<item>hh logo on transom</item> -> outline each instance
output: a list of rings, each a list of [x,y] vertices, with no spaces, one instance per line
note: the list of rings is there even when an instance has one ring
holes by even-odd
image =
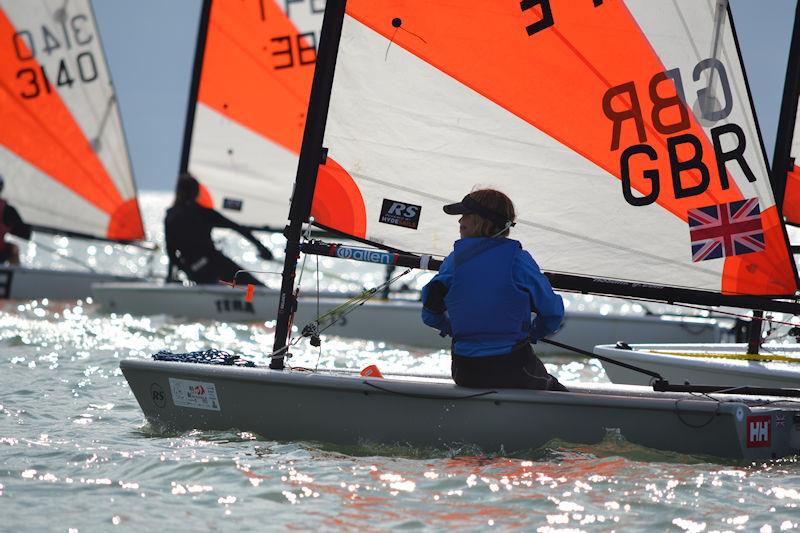
[[[746,420],[747,442],[747,447],[771,447],[771,415],[761,415],[759,416],[748,416]]]

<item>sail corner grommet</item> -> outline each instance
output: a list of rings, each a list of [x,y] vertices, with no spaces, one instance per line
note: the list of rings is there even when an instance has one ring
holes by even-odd
[[[392,26],[396,28],[399,28],[402,24],[402,20],[398,17],[392,19]]]

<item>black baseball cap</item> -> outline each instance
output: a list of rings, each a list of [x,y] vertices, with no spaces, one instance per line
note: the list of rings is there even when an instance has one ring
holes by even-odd
[[[449,215],[453,215],[476,214],[484,218],[493,222],[500,227],[504,226],[508,223],[515,224],[508,217],[485,207],[475,200],[468,194],[461,200],[462,201],[443,206],[443,211]]]

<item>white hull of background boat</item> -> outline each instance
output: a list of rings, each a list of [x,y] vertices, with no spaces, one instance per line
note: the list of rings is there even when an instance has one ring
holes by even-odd
[[[75,300],[89,297],[92,293],[91,288],[92,284],[99,282],[125,281],[132,282],[138,278],[91,272],[69,271],[62,271],[10,266],[0,266],[0,298],[19,300],[40,300],[46,298],[50,300]]]
[[[593,353],[659,373],[672,384],[721,385],[781,388],[800,388],[800,345],[788,345],[768,344],[763,346],[757,361],[746,356],[747,345],[741,344],[647,344],[643,345],[631,345],[631,350],[621,349],[607,345],[596,346]],[[648,385],[651,377],[603,361],[604,370],[613,383]],[[770,355],[773,359],[767,360]]]
[[[94,300],[104,312],[146,315],[163,314],[194,319],[211,319],[227,321],[258,321],[275,320],[279,291],[268,289],[256,289],[252,302],[245,302],[244,289],[233,289],[223,286],[184,286],[177,284],[131,283],[104,283],[93,285]],[[587,312],[568,312],[562,330],[552,338],[563,343],[589,350],[599,342],[614,342],[621,340],[628,342],[719,342],[724,330],[716,320],[690,317],[670,317],[603,314]],[[420,322],[420,302],[399,300],[371,300],[349,314],[340,322],[326,330],[326,334],[434,349],[449,349],[450,339],[441,337]],[[295,323],[299,328],[317,318],[317,300],[315,296],[300,297]],[[319,311],[324,313],[344,302],[344,298],[327,296],[319,298]],[[540,343],[535,349],[541,354],[554,354],[557,348]]]
[[[788,456],[800,452],[800,407],[788,402],[758,407],[758,401],[717,395],[722,401],[684,394],[655,393],[642,387],[594,385],[590,388],[572,385],[573,393],[505,389],[495,390],[459,388],[446,379],[406,378],[367,379],[359,376],[143,360],[123,360],[121,368],[149,423],[170,430],[226,430],[235,428],[280,441],[319,441],[344,445],[374,443],[409,445],[416,447],[453,448],[465,444],[477,445],[485,452],[533,450],[555,439],[575,443],[595,444],[612,432],[637,445],[680,453],[736,459],[757,460]]]

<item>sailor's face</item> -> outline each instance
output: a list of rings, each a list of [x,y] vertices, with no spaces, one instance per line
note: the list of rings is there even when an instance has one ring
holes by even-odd
[[[474,237],[478,236],[478,216],[473,214],[466,214],[461,216],[459,220],[459,226],[460,234],[461,238]]]

